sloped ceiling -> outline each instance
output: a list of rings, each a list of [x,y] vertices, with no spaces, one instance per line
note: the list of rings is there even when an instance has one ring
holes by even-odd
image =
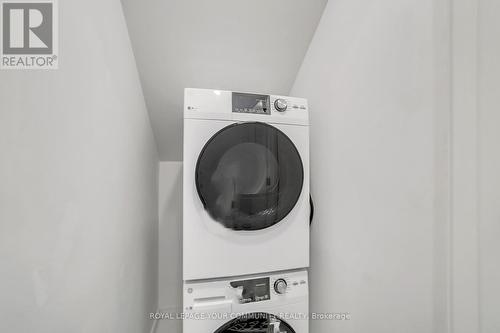
[[[183,89],[187,87],[258,92],[287,95],[290,90],[325,6],[328,0],[122,0],[123,6],[148,108],[160,155],[160,160],[182,160],[182,121]]]

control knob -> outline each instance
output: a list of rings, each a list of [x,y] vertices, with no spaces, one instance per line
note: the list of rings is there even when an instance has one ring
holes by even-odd
[[[282,112],[286,111],[287,107],[287,101],[283,99],[280,98],[275,100],[274,104],[276,111],[281,112]]]
[[[279,279],[275,281],[274,286],[274,290],[279,294],[283,294],[285,293],[287,288],[287,284],[285,280],[283,279]]]

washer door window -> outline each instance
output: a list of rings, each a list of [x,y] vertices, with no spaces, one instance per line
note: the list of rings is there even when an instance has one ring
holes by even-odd
[[[217,330],[215,333],[295,333],[295,331],[285,322],[270,314],[264,313],[251,313],[243,315],[232,320]]]
[[[301,158],[296,148],[290,139],[282,132],[276,128],[264,123],[241,123],[228,126],[217,133],[207,142],[198,159],[196,170],[196,184],[199,196],[206,210],[211,217],[226,227],[235,230],[260,230],[271,226],[282,220],[293,208],[297,202],[302,190],[304,173]]]

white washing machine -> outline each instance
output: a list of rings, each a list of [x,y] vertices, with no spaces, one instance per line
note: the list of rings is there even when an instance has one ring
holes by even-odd
[[[183,215],[183,279],[188,280],[224,277],[309,267],[309,122],[307,101],[301,98],[200,89],[185,89],[184,113]]]
[[[183,333],[236,333],[240,332],[271,333],[308,333],[308,279],[307,270],[276,273],[269,275],[255,275],[242,278],[224,279],[201,282],[184,282],[183,301],[184,308]]]

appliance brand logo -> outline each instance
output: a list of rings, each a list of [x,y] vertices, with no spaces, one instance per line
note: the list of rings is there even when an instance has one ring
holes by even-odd
[[[57,5],[56,0],[17,1],[12,0],[1,0],[0,15],[2,21],[1,28],[1,58],[0,67],[3,69],[58,69],[58,63]]]

